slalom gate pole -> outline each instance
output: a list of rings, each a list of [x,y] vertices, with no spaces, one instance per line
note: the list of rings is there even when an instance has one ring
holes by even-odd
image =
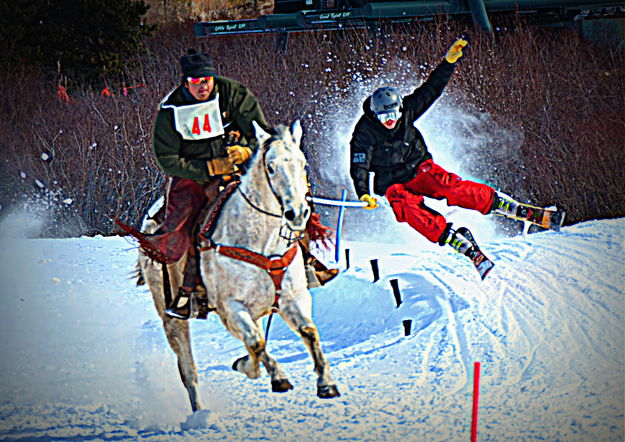
[[[339,213],[338,215],[336,232],[335,251],[335,262],[339,263],[340,247],[340,242],[342,229],[342,225],[345,208],[343,204],[339,209]],[[341,195],[341,200],[342,202],[346,201],[347,195],[347,191],[343,188]]]
[[[473,401],[472,419],[471,432],[471,442],[477,442],[478,415],[479,394],[480,380],[480,362],[474,362],[474,378]]]

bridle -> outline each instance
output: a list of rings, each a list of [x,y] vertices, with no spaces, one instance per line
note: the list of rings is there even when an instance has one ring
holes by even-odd
[[[274,300],[272,306],[272,314],[278,310],[278,305],[282,290],[281,284],[286,271],[296,255],[299,247],[297,240],[301,237],[286,224],[280,227],[280,236],[288,241],[287,245],[288,249],[283,255],[276,255],[266,256],[241,247],[233,247],[215,243],[212,239],[205,236],[201,237],[208,242],[208,246],[199,248],[200,251],[207,251],[213,249],[218,253],[222,255],[236,260],[243,261],[256,266],[266,271],[273,283],[274,287]],[[258,212],[268,216],[282,218],[283,216],[262,209],[252,202],[248,196],[242,191],[240,185],[236,187],[242,196],[245,202]],[[273,187],[267,170],[266,155],[268,149],[264,145],[263,158],[262,158],[265,175],[270,188],[279,203],[281,208],[283,208],[281,199]],[[284,236],[282,231],[285,225],[290,233],[288,237]],[[265,332],[268,333],[271,315]]]
[[[266,180],[272,193],[278,202],[282,210],[283,208],[282,197],[275,191],[268,171],[268,167],[266,161],[267,152],[269,151],[269,144],[273,141],[269,138],[262,147],[262,165]],[[279,236],[288,241],[289,246],[304,236],[304,231],[293,231],[286,222],[280,227]],[[253,202],[247,194],[238,185],[237,189],[243,198],[244,201],[251,207],[258,212],[271,217],[279,218],[283,218],[283,214],[277,214],[263,209]]]

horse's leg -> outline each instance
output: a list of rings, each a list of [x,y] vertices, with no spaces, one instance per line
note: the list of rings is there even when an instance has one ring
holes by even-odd
[[[285,392],[293,389],[293,385],[288,380],[279,363],[273,358],[269,354],[266,348],[260,355],[260,359],[271,379],[272,391],[275,392]],[[262,324],[259,319],[256,323],[258,328],[262,330]]]
[[[248,355],[238,359],[234,362],[232,368],[247,375],[251,379],[257,379],[260,375],[260,365],[259,367],[260,356],[265,350],[265,340],[261,330],[252,318],[247,308],[241,302],[233,300],[228,300],[225,304],[225,309],[220,314],[227,328],[234,336],[243,341],[248,351]]]
[[[314,364],[314,370],[318,376],[317,387],[317,395],[321,398],[331,398],[341,396],[330,374],[330,367],[321,349],[320,339],[318,331],[311,318],[311,300],[310,295],[306,296],[300,295],[293,301],[281,307],[280,313],[285,321],[302,339],[311,354]]]
[[[177,363],[182,382],[187,390],[192,410],[195,412],[201,408],[198,391],[198,377],[197,368],[191,350],[189,325],[188,321],[181,320],[169,317],[165,313],[166,308],[163,290],[163,280],[162,265],[143,258],[141,265],[142,272],[150,288],[156,309],[163,322],[163,327],[170,346],[177,356]],[[172,293],[176,293],[179,286],[181,277],[181,269],[185,262],[184,258],[175,266],[169,266],[170,285]]]
[[[198,377],[197,366],[194,360],[191,349],[189,325],[188,321],[163,316],[163,326],[170,346],[177,356],[178,363],[178,367],[183,384],[187,390],[192,409],[195,412],[201,408],[198,391]]]

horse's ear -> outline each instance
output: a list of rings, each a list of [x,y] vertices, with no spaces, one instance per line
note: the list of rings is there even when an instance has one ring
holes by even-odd
[[[302,137],[303,132],[302,127],[299,120],[295,120],[292,125],[291,128],[291,133],[295,144],[299,145]]]
[[[255,135],[259,143],[259,146],[262,146],[265,142],[267,140],[272,136],[264,130],[256,121],[252,121],[252,124],[255,131]]]

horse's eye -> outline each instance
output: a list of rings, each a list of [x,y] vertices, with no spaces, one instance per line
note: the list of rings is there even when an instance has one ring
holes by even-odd
[[[274,173],[274,169],[270,166],[272,165],[267,165],[267,169],[269,173],[269,174],[273,174]]]

